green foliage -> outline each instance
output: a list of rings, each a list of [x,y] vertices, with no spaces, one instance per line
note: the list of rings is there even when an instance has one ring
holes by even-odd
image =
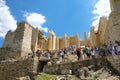
[[[43,73],[35,80],[50,80],[55,78],[56,76],[57,75],[52,75]]]
[[[50,80],[54,79],[58,76],[60,75],[54,75],[43,73],[39,76],[38,76],[36,80]],[[75,76],[74,77],[73,75],[71,80],[81,80]]]

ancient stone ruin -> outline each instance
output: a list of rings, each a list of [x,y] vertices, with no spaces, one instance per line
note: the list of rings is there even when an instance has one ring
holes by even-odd
[[[78,34],[71,36],[67,36],[67,34],[65,34],[61,37],[57,37],[53,30],[49,31],[49,36],[45,36],[43,32],[38,28],[36,28],[32,27],[29,23],[25,21],[19,22],[17,23],[17,27],[15,31],[8,31],[8,32],[5,37],[4,43],[2,48],[0,48],[0,80],[24,80],[24,79],[28,80],[32,79],[34,80],[33,77],[37,75],[40,71],[42,71],[46,73],[58,75],[64,75],[56,77],[60,79],[57,80],[65,80],[60,77],[66,78],[64,77],[69,77],[69,75],[74,75],[78,77],[78,78],[82,80],[86,80],[90,79],[90,80],[94,79],[101,80],[105,79],[108,80],[120,80],[120,55],[115,56],[114,60],[111,56],[103,58],[97,58],[93,60],[73,61],[70,62],[68,61],[62,63],[56,64],[52,64],[52,62],[48,65],[47,66],[47,61],[53,61],[50,59],[40,61],[38,58],[33,56],[33,54],[38,50],[36,49],[43,50],[58,50],[67,47],[72,47],[70,46],[77,48],[86,45],[92,47],[96,47],[94,46],[100,47],[105,44],[109,44],[110,41],[113,42],[117,40],[118,42],[120,39],[120,19],[120,1],[118,0],[110,0],[111,9],[112,11],[110,15],[109,14],[109,19],[102,17],[100,18],[98,31],[95,31],[95,26],[91,27],[90,32],[90,38],[88,38],[88,36],[86,32],[84,32],[84,35],[85,39],[81,41],[78,35]],[[68,56],[67,59],[69,58]]]

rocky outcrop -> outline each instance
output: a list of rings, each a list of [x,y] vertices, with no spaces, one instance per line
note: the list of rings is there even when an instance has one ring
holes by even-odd
[[[119,80],[120,77],[116,75],[114,75],[110,73],[111,71],[105,67],[101,68],[99,68],[96,70],[93,68],[96,66],[92,65],[91,66],[85,67],[83,67],[79,69],[77,69],[76,73],[75,73],[77,77],[78,77],[82,80],[87,80],[88,79],[93,80],[91,79],[104,80],[102,79],[109,80],[110,78],[109,77],[113,78],[110,80]]]
[[[87,60],[78,62],[74,62],[64,63],[56,65],[45,66],[44,68],[44,72],[51,74],[57,74],[62,75],[71,74],[75,75],[81,79],[96,79],[100,80],[110,78],[108,77],[116,78],[116,80],[118,79],[119,80],[120,70],[120,56],[117,56],[113,58],[112,57],[102,58],[100,58],[92,60]]]

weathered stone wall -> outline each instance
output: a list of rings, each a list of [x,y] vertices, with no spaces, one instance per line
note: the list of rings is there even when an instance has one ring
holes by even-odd
[[[23,37],[21,47],[22,54],[20,55],[22,56],[26,55],[26,53],[31,53],[31,47],[32,33],[32,26],[27,23],[24,23],[23,30],[24,28],[23,33],[24,34],[19,34]]]
[[[15,52],[13,53],[15,53],[19,56],[24,56],[28,54],[29,53],[31,53],[31,47],[32,33],[32,26],[30,25],[26,22],[20,22],[18,23],[17,24],[17,29],[13,32],[9,31],[6,36],[5,39],[3,46],[4,48],[8,48],[13,49],[11,50]],[[6,51],[9,52],[4,54],[10,54],[11,51]]]
[[[119,41],[120,39],[119,35],[120,37],[120,11],[115,11],[117,12],[113,12],[110,14],[109,21],[106,32],[105,33],[105,41],[107,44],[111,41],[114,42],[115,40]]]
[[[84,32],[84,40],[82,44],[80,45],[88,45],[88,36],[86,32]]]
[[[13,49],[17,51],[21,51],[22,43],[23,38],[24,24],[22,22],[17,24],[17,28],[14,32],[14,36],[15,34],[12,46]],[[9,37],[11,37],[10,35]]]
[[[110,21],[108,19],[108,23],[106,27],[104,37],[105,37],[104,40],[105,44],[107,44],[108,46],[110,39],[110,30],[108,25]]]
[[[93,65],[96,67],[94,68],[99,68],[106,67],[110,68],[112,72],[113,71],[114,72],[115,70],[115,72],[120,74],[120,70],[119,65],[120,67],[120,60],[119,62],[120,56],[118,57],[117,58],[117,59],[113,61],[113,59],[101,58],[93,60],[88,60],[77,62],[70,63],[72,62],[68,63],[65,63],[57,65],[45,66],[44,68],[44,72],[52,74],[62,74],[62,71],[67,71],[65,70],[69,71],[67,70],[72,70],[73,74],[75,73],[77,69],[84,67],[89,67],[87,66]],[[114,62],[115,61],[117,62]]]
[[[78,35],[71,36],[67,36],[66,33],[61,39],[63,40],[60,40],[60,45],[59,43],[60,47],[63,46],[63,48],[68,47],[72,47],[70,46],[76,45],[76,47],[80,47],[80,40]]]
[[[32,58],[29,58],[24,60],[19,61],[9,62],[0,62],[0,80],[16,80],[16,78],[21,77],[27,76],[31,74],[29,73],[33,71],[33,62],[34,62]]]
[[[14,31],[13,33],[10,29],[10,31],[8,31],[5,37],[5,38],[4,42],[3,47],[12,47],[14,36]]]
[[[90,46],[94,48],[96,45],[96,38],[95,31],[95,27],[93,25],[90,30]]]
[[[108,24],[107,18],[101,17],[99,23],[98,33],[100,38],[100,44],[99,42],[100,45],[98,46],[102,46],[105,42],[105,35],[104,37],[106,26],[107,28],[107,22]]]
[[[37,49],[38,45],[37,47],[38,41],[38,32],[39,32],[38,28],[34,29],[33,27],[32,31],[32,35],[31,46],[31,50],[33,51],[37,51]]]
[[[101,46],[100,39],[100,34],[96,32],[95,35],[96,44],[95,42],[96,46],[96,47],[100,47]]]
[[[80,41],[78,35],[74,35],[76,36],[70,36],[69,39],[69,46],[71,46],[76,45],[76,47],[80,47]]]
[[[110,13],[107,27],[105,33],[105,43],[108,44],[109,44],[110,41],[112,41],[112,44],[115,40],[120,41],[120,36],[119,38],[120,34],[120,1],[118,0],[110,0],[111,13]]]
[[[120,76],[120,55],[116,55],[118,56],[114,57],[114,59],[111,57],[107,58],[108,62],[109,60],[110,65],[114,70],[115,68],[115,73],[119,73]],[[108,65],[108,67],[109,67],[109,66]]]
[[[0,51],[0,60],[7,60],[11,58],[15,58],[14,59],[19,57],[19,55],[15,52],[17,51],[14,51],[9,48],[1,48]]]
[[[110,0],[110,5],[112,13],[113,11],[117,11],[120,10],[120,1],[118,0]]]
[[[44,71],[47,73],[57,74],[61,74],[61,70],[67,70],[65,69],[72,70],[74,74],[75,70],[79,68],[84,67],[91,65],[95,65],[99,64],[103,62],[106,62],[104,61],[106,60],[102,59],[97,60],[99,59],[95,60],[97,61],[87,60],[79,62],[71,62],[73,63],[70,62],[57,65],[47,66],[44,67]]]
[[[59,49],[65,48],[64,47],[64,37],[60,38],[59,39]]]

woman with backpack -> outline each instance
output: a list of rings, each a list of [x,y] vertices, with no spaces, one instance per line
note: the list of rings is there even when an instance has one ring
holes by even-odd
[[[86,47],[86,54],[88,58],[89,60],[91,55],[90,51],[91,51],[89,47]]]

